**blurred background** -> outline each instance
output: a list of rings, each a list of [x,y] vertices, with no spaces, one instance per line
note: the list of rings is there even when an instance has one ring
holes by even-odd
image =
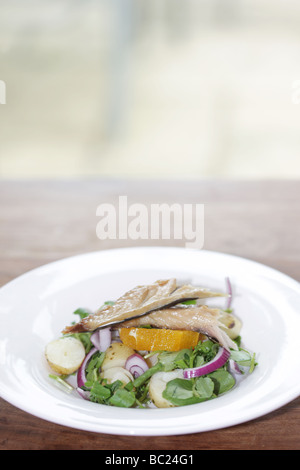
[[[0,0],[0,78],[6,85],[6,104],[0,104],[0,179],[102,177],[159,178],[274,178],[300,178],[300,2],[295,0]]]

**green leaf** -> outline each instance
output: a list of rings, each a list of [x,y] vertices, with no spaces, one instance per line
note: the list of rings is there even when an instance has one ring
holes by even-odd
[[[162,364],[163,368],[163,370],[167,372],[170,371],[174,370],[176,367],[175,360],[178,354],[178,352],[170,352],[164,351],[158,355],[158,361]]]
[[[174,360],[174,365],[175,363],[176,367],[183,369],[191,367],[190,366],[190,362],[192,354],[193,354],[192,349],[183,349],[178,352]]]
[[[73,313],[73,314],[78,315],[79,315],[80,319],[82,319],[90,315],[91,313],[91,311],[85,308],[80,308],[76,309]]]
[[[90,360],[86,368],[86,378],[88,382],[98,380],[100,372],[99,370],[104,360],[105,356],[105,352],[101,352],[99,351],[94,354]]]
[[[205,363],[204,357],[199,355],[197,355],[193,362],[194,363],[190,366],[193,367],[200,367],[204,365]]]
[[[112,391],[110,392],[115,393],[118,389],[123,387],[123,382],[119,380],[117,380],[110,384],[107,384],[106,387],[107,387]]]
[[[194,388],[194,392],[199,398],[208,399],[212,397],[214,390],[214,382],[208,377],[200,377],[195,380]]]
[[[86,354],[91,350],[94,345],[93,344],[90,340],[91,334],[93,333],[89,332],[83,332],[79,333],[73,333],[66,336],[72,336],[80,340],[82,343],[85,349]]]
[[[238,351],[234,350],[231,351],[230,359],[232,359],[240,365],[242,366],[249,367],[251,366],[252,360],[251,354],[247,351],[243,349],[239,349]]]
[[[214,394],[219,395],[228,391],[235,385],[235,380],[231,374],[225,370],[223,369],[219,369],[207,375],[214,383]]]
[[[114,406],[121,407],[129,408],[133,406],[135,404],[136,398],[135,400],[135,395],[133,392],[126,390],[122,388],[119,388],[109,400],[109,404]]]
[[[218,351],[219,347],[219,345],[210,340],[209,340],[201,342],[200,340],[199,342],[195,348],[193,352],[193,358],[196,358],[197,354],[203,356],[204,361],[207,362],[211,361],[216,355]],[[191,367],[193,367],[192,364]]]
[[[96,402],[101,404],[105,404],[110,397],[111,395],[111,391],[106,387],[102,385],[98,382],[94,382],[90,392],[90,397],[91,401]]]
[[[165,390],[163,391],[162,396],[167,400],[173,404],[177,406],[183,406],[198,403],[204,401],[198,397],[194,395],[193,386],[193,381],[191,380],[179,379],[175,379],[168,382]]]

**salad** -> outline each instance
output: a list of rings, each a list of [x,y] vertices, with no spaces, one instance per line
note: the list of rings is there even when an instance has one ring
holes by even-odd
[[[242,347],[241,333],[242,323],[232,310],[232,287],[227,278],[227,293],[212,292],[208,289],[188,285],[178,286],[176,279],[158,280],[151,285],[135,287],[115,301],[106,301],[102,307],[95,312],[91,312],[83,308],[78,309],[73,313],[80,318],[64,329],[61,337],[52,341],[46,345],[45,356],[52,370],[50,377],[83,399],[100,404],[130,408],[165,408],[182,406],[199,403],[216,398],[234,388],[242,377],[252,373],[257,364],[255,354]],[[207,307],[203,300],[213,297],[226,297],[224,309]]]

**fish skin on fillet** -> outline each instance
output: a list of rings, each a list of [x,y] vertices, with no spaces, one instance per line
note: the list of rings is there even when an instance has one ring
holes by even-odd
[[[157,310],[161,310],[165,308],[170,307],[188,300],[204,299],[206,298],[226,296],[226,294],[213,292],[206,288],[189,285],[177,286],[177,282],[175,278],[164,280],[159,280],[149,285],[137,286],[127,292],[122,296],[112,305],[108,305],[91,314],[74,325],[65,327],[63,334],[88,331],[93,331],[99,328],[103,328],[145,315]]]
[[[198,306],[181,306],[166,308],[123,322],[115,327],[125,328],[140,327],[148,325],[155,328],[163,328],[177,330],[188,330],[197,331],[217,340],[221,346],[228,350],[232,349],[236,350],[238,349],[236,344],[227,334],[222,328],[222,323],[218,320],[221,318],[222,314],[220,309],[210,308],[204,305]]]

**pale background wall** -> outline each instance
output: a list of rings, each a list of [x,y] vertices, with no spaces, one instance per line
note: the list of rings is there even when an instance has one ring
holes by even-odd
[[[0,80],[6,81],[6,105],[0,105],[0,178],[70,177],[87,176],[198,178],[300,178],[300,103],[296,81],[300,79],[300,2],[295,0],[29,0],[2,0],[0,6]]]

